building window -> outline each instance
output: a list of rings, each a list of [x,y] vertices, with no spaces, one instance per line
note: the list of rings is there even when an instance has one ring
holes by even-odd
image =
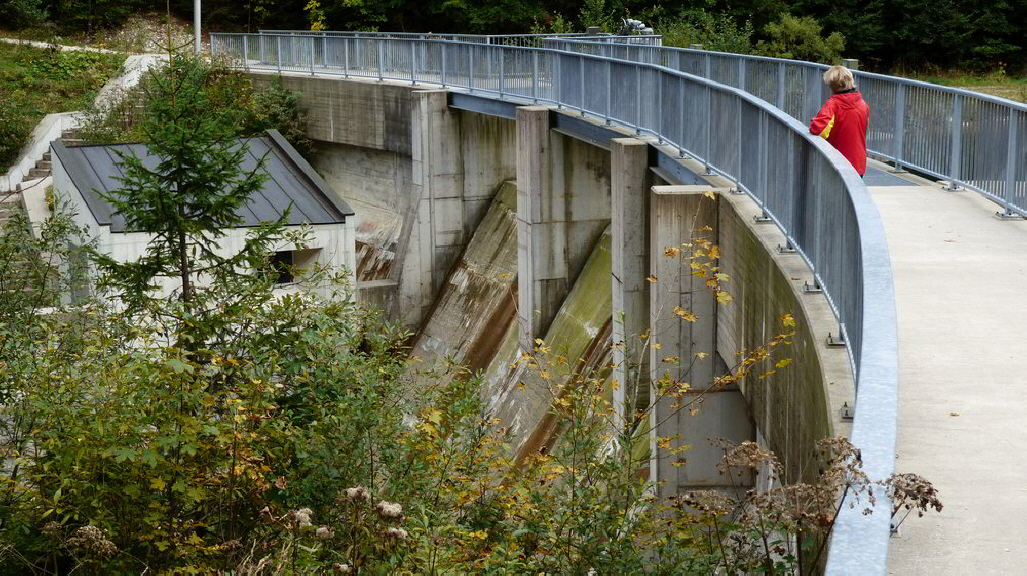
[[[273,277],[277,275],[276,284],[286,284],[294,282],[294,264],[293,251],[277,251],[269,259],[268,272]]]
[[[306,273],[315,268],[322,248],[290,250],[277,251],[269,257],[266,272],[274,278],[276,284],[281,285],[294,283],[303,280]]]

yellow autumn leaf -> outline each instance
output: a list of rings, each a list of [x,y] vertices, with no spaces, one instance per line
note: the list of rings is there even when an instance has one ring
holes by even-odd
[[[721,255],[718,245],[715,244],[710,247],[710,253],[709,255],[711,259],[720,259]]]
[[[784,314],[781,318],[783,325],[787,327],[795,327],[795,320],[791,314]]]
[[[779,361],[775,364],[776,368],[783,368],[787,366],[793,362],[792,358],[786,358]]]
[[[717,294],[717,299],[720,304],[725,305],[730,303],[733,299],[731,295],[727,292],[723,291],[719,291]]]
[[[679,317],[690,322],[695,322],[699,319],[695,314],[687,309],[680,306],[676,306],[673,310],[673,313]]]
[[[657,277],[652,275],[647,277],[646,276],[646,280],[651,283],[655,283],[657,281]]]
[[[705,193],[704,191],[704,196],[711,199],[716,199],[716,195],[711,191],[706,191]]]

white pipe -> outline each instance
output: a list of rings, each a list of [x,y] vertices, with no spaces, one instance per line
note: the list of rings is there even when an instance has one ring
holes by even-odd
[[[194,44],[195,52],[198,56],[201,52],[201,0],[194,0]]]

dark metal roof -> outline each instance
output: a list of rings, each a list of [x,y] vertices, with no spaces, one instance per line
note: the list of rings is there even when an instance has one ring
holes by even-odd
[[[260,158],[264,158],[263,172],[267,177],[261,189],[252,195],[239,214],[243,219],[242,227],[256,226],[264,222],[277,220],[291,204],[288,225],[341,223],[354,213],[344,201],[334,198],[328,186],[309,164],[276,130],[269,130],[265,136],[254,138],[240,138],[237,145],[248,145],[248,152],[240,168],[247,171],[253,170]],[[122,155],[139,157],[148,169],[158,165],[158,157],[149,154],[146,144],[126,144],[83,146],[66,146],[59,140],[52,145],[55,156],[63,165],[72,183],[81,194],[91,213],[101,226],[110,226],[111,232],[127,232],[124,217],[113,212],[110,203],[99,193],[115,191],[123,186],[118,179],[124,175],[119,163]]]

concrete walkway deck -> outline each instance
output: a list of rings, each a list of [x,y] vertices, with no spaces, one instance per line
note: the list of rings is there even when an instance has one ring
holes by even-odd
[[[920,518],[910,515],[890,544],[889,574],[1027,574],[1027,329],[1027,221],[999,221],[994,215],[999,206],[970,191],[945,192],[940,185],[910,180],[910,186],[871,186],[869,190],[883,217],[894,272],[899,342],[900,388],[896,471],[918,473],[935,484],[945,510]]]

